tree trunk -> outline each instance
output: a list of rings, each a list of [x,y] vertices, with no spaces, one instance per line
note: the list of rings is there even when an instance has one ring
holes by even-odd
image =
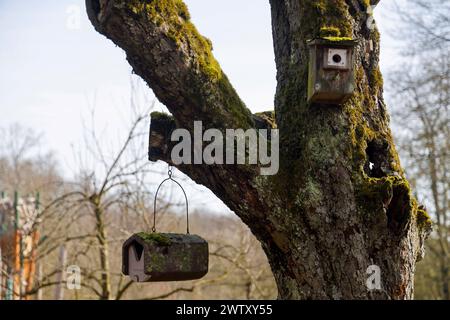
[[[450,290],[449,285],[450,279],[449,270],[450,266],[448,247],[448,235],[446,218],[447,210],[447,201],[441,199],[443,195],[439,190],[440,181],[439,180],[439,165],[437,160],[441,156],[438,151],[437,146],[435,141],[436,137],[436,129],[429,126],[430,121],[425,116],[421,116],[421,120],[426,128],[426,132],[425,136],[426,140],[426,147],[429,153],[427,161],[428,167],[428,174],[430,181],[430,188],[432,196],[436,219],[436,229],[438,244],[437,252],[441,284],[442,300],[450,300]],[[443,182],[447,181],[445,177],[441,177]]]
[[[104,221],[104,212],[100,204],[100,202],[97,198],[93,200],[94,211],[96,222],[96,237],[98,241],[99,249],[99,253],[101,276],[100,280],[101,290],[101,300],[111,300],[111,285],[110,272],[109,255],[109,251],[107,239],[107,232]]]
[[[208,187],[235,212],[259,239],[268,258],[277,283],[280,299],[410,299],[413,295],[413,278],[416,261],[423,255],[423,242],[430,229],[429,219],[413,198],[401,168],[389,128],[389,119],[382,95],[382,80],[378,65],[379,49],[379,36],[376,28],[368,28],[367,1],[347,0],[271,0],[272,21],[278,85],[275,101],[275,120],[272,112],[252,116],[238,96],[212,54],[210,41],[201,36],[192,24],[186,7],[181,0],[125,1],[86,1],[88,14],[95,28],[125,50],[127,57],[135,72],[143,78],[172,113],[174,118],[153,114],[150,159],[170,162],[170,130],[175,127],[193,130],[193,120],[202,120],[205,128],[225,129],[276,126],[280,129],[280,170],[276,176],[260,176],[257,168],[246,165],[182,165],[178,167],[195,181]],[[333,30],[335,39],[350,37],[357,40],[355,69],[357,89],[350,101],[341,106],[316,104],[310,105],[306,102],[308,73],[308,48],[305,41],[323,36],[325,30]],[[381,269],[381,290],[369,290],[366,284],[368,268],[374,265]]]

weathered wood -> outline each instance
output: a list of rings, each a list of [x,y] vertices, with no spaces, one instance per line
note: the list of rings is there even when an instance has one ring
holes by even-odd
[[[357,41],[341,40],[328,41],[323,39],[317,39],[308,43],[309,47],[308,98],[308,102],[313,103],[323,103],[328,104],[341,105],[349,99],[354,92],[355,88],[354,60],[353,49]],[[340,61],[333,61],[334,57],[330,56],[334,54]]]
[[[122,253],[122,270],[123,274],[128,275],[135,281],[139,282],[182,281],[199,279],[208,273],[208,243],[198,235],[162,233],[140,233],[132,236],[123,244]]]

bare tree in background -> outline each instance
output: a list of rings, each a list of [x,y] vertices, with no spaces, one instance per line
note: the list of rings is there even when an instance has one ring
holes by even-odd
[[[415,185],[421,199],[431,213],[435,222],[435,231],[427,243],[429,255],[425,259],[424,263],[418,265],[416,284],[417,298],[450,299],[450,229],[449,192],[450,182],[448,173],[450,162],[450,116],[449,112],[450,98],[450,1],[411,0],[402,5],[394,5],[398,18],[402,23],[396,30],[400,41],[404,41],[405,58],[402,64],[391,76],[391,81],[397,85],[390,93],[394,102],[394,121],[400,144],[400,151],[405,164],[407,174]]]
[[[402,23],[397,26],[395,32],[399,35],[404,36],[401,40],[405,41],[405,46],[411,54],[411,48],[414,48],[413,54],[419,54],[422,52],[428,52],[437,48],[444,48],[450,46],[450,2],[439,0],[414,0],[400,1],[396,0],[392,4],[398,20]]]
[[[42,135],[31,129],[23,127],[19,124],[13,124],[5,128],[0,128],[0,135],[2,138],[0,142],[0,190],[9,192],[10,194],[14,191],[19,191],[23,194],[33,194],[39,190],[49,190],[48,194],[54,191],[55,186],[61,184],[62,180],[59,174],[54,153],[42,150]]]
[[[56,274],[52,264],[46,265],[51,260],[47,259],[53,253],[55,244],[61,244],[71,240],[66,237],[67,231],[66,216],[63,211],[56,211],[49,208],[41,210],[40,203],[48,204],[65,192],[63,180],[61,176],[53,152],[43,152],[42,145],[42,135],[37,133],[18,124],[14,124],[6,128],[0,128],[2,139],[0,143],[0,190],[4,192],[6,203],[13,205],[12,195],[16,190],[18,193],[19,221],[24,221],[25,217],[20,215],[28,213],[23,211],[22,200],[30,202],[28,196],[40,193],[40,199],[33,199],[31,207],[37,210],[37,216],[27,222],[26,233],[19,222],[17,226],[23,236],[33,234],[33,238],[41,236],[41,238],[33,240],[20,254],[26,260],[30,262],[32,266],[38,265],[40,270],[45,270],[46,276]],[[29,298],[38,291],[35,283],[26,283],[26,290],[20,290],[19,285],[13,285],[13,296],[20,299]],[[0,225],[2,229],[7,228],[2,237],[3,245],[10,246],[15,243],[10,236],[15,232],[7,225]],[[20,258],[12,256],[7,257],[2,257],[11,261]],[[5,281],[1,284],[5,287]],[[6,292],[6,287],[2,290]]]
[[[147,135],[147,113],[136,113],[125,136],[116,148],[112,150],[105,150],[105,142],[100,139],[94,125],[89,129],[85,129],[86,134],[84,146],[87,154],[80,150],[79,159],[79,172],[72,186],[70,201],[79,203],[77,211],[83,212],[84,217],[80,227],[88,229],[92,239],[87,242],[78,242],[76,246],[85,248],[85,254],[88,259],[93,259],[97,265],[90,264],[90,269],[84,268],[83,276],[87,282],[91,280],[96,288],[92,291],[101,299],[112,299],[123,293],[132,283],[120,284],[117,290],[113,293],[112,283],[113,273],[110,266],[110,245],[114,236],[109,234],[109,230],[111,221],[110,216],[112,212],[121,206],[127,206],[134,192],[133,183],[140,183],[137,178],[148,171],[146,155],[139,150],[145,149],[145,143]]]

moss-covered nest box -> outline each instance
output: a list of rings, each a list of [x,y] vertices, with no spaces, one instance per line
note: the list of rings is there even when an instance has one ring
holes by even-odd
[[[341,105],[350,98],[355,89],[354,62],[354,51],[357,41],[348,38],[330,37],[308,41],[309,51],[308,93],[308,103],[317,103]]]
[[[128,275],[132,279],[137,282],[177,281],[181,281],[199,279],[208,273],[208,256],[209,258],[208,244],[205,240],[196,235],[184,234],[160,233],[138,233],[129,238],[123,245],[122,252],[122,271],[124,275]]]

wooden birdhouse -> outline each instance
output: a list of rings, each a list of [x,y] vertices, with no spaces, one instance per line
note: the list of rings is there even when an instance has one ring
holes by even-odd
[[[174,281],[181,281],[199,279],[208,273],[208,243],[203,239],[197,235],[164,233],[138,233],[129,238],[123,245],[122,254],[122,262],[123,274],[130,276],[134,281],[141,282]]]
[[[352,40],[339,40],[339,41],[323,39],[317,39],[308,42],[309,50],[308,96],[308,103],[314,103],[333,104],[340,105],[349,99],[353,93],[355,88],[354,65],[354,49],[357,41]]]

